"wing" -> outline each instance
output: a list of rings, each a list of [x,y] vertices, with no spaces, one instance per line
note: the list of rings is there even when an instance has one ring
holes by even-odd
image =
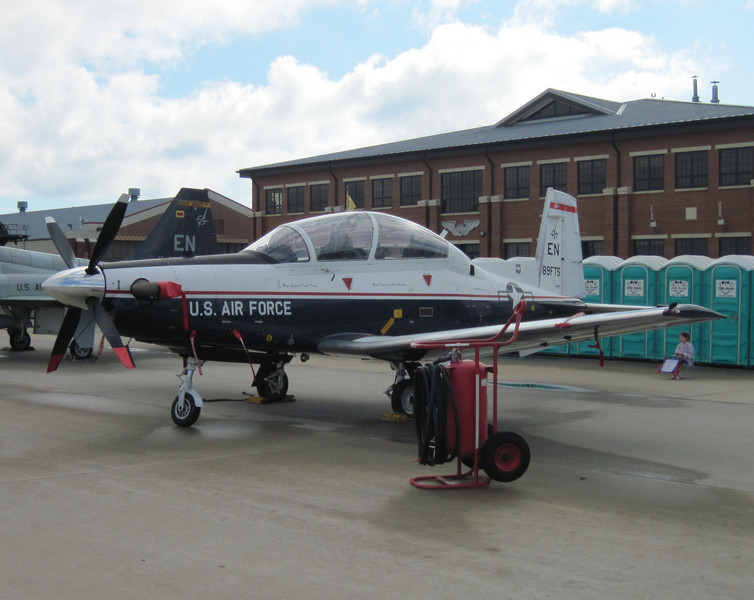
[[[579,315],[574,317],[521,322],[517,339],[501,349],[501,353],[532,352],[554,345],[592,340],[596,337],[606,337],[708,320],[720,319],[725,317],[712,310],[695,305],[679,305],[672,307],[663,307]],[[357,334],[341,334],[327,337],[318,342],[317,350],[324,354],[370,357],[391,360],[402,360],[410,357],[419,358],[426,352],[414,349],[412,344],[426,342],[446,342],[446,347],[464,346],[463,341],[491,338],[500,332],[501,325],[495,325],[429,333],[394,336],[381,336]]]

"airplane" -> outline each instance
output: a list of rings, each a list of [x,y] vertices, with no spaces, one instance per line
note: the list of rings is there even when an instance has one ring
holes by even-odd
[[[57,334],[66,308],[43,291],[42,283],[53,274],[70,268],[86,266],[90,261],[73,257],[72,251],[65,250],[69,263],[59,255],[0,246],[0,328],[8,330],[11,349],[26,350],[31,347],[31,337],[27,330],[31,329],[38,334]],[[182,188],[174,198],[144,242],[136,250],[132,259],[220,253],[213,225],[211,209],[206,190]],[[91,356],[94,344],[94,319],[82,319],[74,334],[69,350],[75,358],[83,359]],[[56,247],[70,246],[59,227],[55,226]],[[120,198],[128,202],[129,196],[124,194]],[[47,217],[48,229],[51,217]]]
[[[411,221],[381,212],[345,211],[307,218],[281,225],[237,254],[100,263],[101,257],[118,230],[126,204],[118,201],[108,216],[88,265],[56,273],[43,284],[45,291],[69,307],[49,359],[48,372],[55,371],[82,315],[92,314],[124,366],[134,368],[131,352],[120,336],[167,347],[184,359],[179,388],[171,408],[172,420],[185,428],[197,422],[204,401],[193,385],[193,375],[205,361],[248,362],[254,374],[253,384],[261,397],[280,401],[289,391],[285,366],[297,355],[305,362],[311,353],[386,360],[395,371],[395,380],[388,390],[394,410],[412,414],[413,372],[430,351],[415,347],[415,343],[495,336],[523,298],[528,306],[515,341],[503,350],[531,354],[548,346],[723,317],[716,312],[696,305],[644,308],[586,304],[576,199],[550,188],[546,195],[536,259],[536,269],[524,269],[518,279],[510,275],[510,264],[500,259],[471,259],[439,235]]]

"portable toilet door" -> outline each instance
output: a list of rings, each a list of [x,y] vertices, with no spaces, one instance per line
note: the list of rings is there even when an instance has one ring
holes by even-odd
[[[583,263],[586,294],[584,300],[588,303],[608,304],[612,303],[613,291],[613,276],[615,269],[624,261],[618,257],[612,256],[593,256],[584,259]],[[571,344],[571,352],[579,356],[599,356],[599,349],[589,347],[595,344],[594,340]],[[599,338],[599,342],[605,356],[611,356],[614,337]]]
[[[708,323],[708,333],[704,338],[701,361],[713,364],[748,366],[751,360],[750,346],[751,340],[751,277],[754,270],[754,257],[745,255],[728,255],[715,260],[710,264],[705,272],[705,306],[724,314],[726,318]]]
[[[634,256],[622,262],[615,272],[613,279],[613,287],[615,303],[631,306],[656,306],[658,302],[658,272],[668,262],[665,258],[657,256]],[[657,334],[655,330],[621,335],[613,344],[613,356],[625,358],[648,359],[659,359],[657,348]]]
[[[660,280],[659,301],[660,305],[669,305],[673,303],[684,304],[704,304],[704,279],[706,268],[714,261],[707,256],[687,255],[672,258],[660,271]],[[672,356],[679,341],[679,333],[684,332],[689,332],[697,355],[697,361],[703,344],[703,324],[698,323],[689,325],[681,325],[657,330],[659,358]]]

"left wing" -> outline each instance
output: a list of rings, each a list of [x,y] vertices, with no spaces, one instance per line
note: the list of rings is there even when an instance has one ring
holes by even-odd
[[[695,305],[681,305],[595,314],[578,315],[573,317],[521,322],[516,340],[500,349],[502,353],[533,352],[555,345],[592,340],[596,337],[604,337],[655,329],[701,321],[725,318],[721,313]],[[318,343],[317,350],[324,354],[370,357],[385,359],[403,359],[410,355],[421,356],[424,352],[415,350],[411,344],[426,342],[447,342],[447,347],[463,346],[463,341],[492,338],[500,332],[502,325],[495,325],[398,336],[381,336],[357,334],[340,334],[324,338]]]

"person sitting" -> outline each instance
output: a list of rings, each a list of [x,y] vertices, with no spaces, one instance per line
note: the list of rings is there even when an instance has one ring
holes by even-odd
[[[680,379],[680,368],[682,364],[692,365],[694,362],[694,347],[690,340],[690,334],[687,332],[683,332],[679,334],[679,342],[675,349],[674,356],[678,360],[678,364],[672,375],[672,379]]]

